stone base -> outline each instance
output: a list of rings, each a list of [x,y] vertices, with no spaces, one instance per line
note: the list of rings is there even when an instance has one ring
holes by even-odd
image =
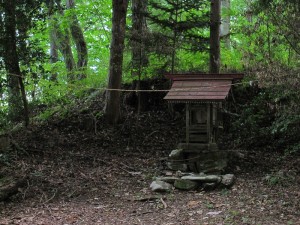
[[[183,143],[178,144],[178,149],[183,149],[183,156],[185,159],[189,170],[196,173],[215,174],[220,174],[224,171],[227,166],[227,152],[218,149],[217,143],[203,144],[193,143],[189,144]]]
[[[172,176],[161,177],[157,177],[156,180],[151,183],[150,188],[154,191],[167,191],[171,190],[171,184],[176,188],[182,190],[194,190],[200,188],[203,190],[212,190],[218,187],[223,188],[229,188],[233,185],[235,181],[235,177],[233,174],[217,175],[196,174],[192,173],[186,174],[182,174],[176,173],[175,175],[171,174]]]

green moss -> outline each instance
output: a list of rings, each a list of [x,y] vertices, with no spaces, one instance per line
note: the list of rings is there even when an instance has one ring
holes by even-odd
[[[186,180],[179,179],[175,181],[174,184],[175,187],[182,190],[191,190],[195,189],[199,186],[197,182],[188,180]]]

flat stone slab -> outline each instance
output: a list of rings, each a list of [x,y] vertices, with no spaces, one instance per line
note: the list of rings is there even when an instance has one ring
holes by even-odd
[[[198,181],[208,183],[212,183],[216,182],[217,183],[221,182],[222,179],[221,176],[215,175],[198,175],[194,174],[196,175],[190,175],[181,177],[181,179],[185,180]]]
[[[196,189],[199,185],[196,181],[186,180],[179,179],[174,182],[174,187],[181,190],[192,190]]]

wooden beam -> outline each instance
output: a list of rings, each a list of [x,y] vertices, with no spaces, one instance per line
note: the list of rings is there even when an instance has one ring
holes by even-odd
[[[219,108],[217,104],[215,107],[215,133],[214,142],[217,142],[219,135],[219,119],[218,114]]]
[[[207,133],[208,143],[212,142],[211,141],[211,104],[209,103],[207,103]]]
[[[188,146],[189,142],[189,133],[190,117],[190,104],[188,103],[186,103],[186,143]]]

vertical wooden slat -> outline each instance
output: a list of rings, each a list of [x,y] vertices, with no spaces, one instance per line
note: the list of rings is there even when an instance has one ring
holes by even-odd
[[[219,130],[218,125],[219,127],[219,121],[218,114],[219,108],[217,104],[215,104],[215,113],[214,111],[215,115],[215,126],[214,124],[215,131],[214,138],[214,142],[217,142],[219,134]]]
[[[210,127],[210,131],[211,137],[210,142],[213,142],[213,125],[214,127],[213,122],[213,114],[214,112],[213,107],[213,103],[211,103],[210,106],[210,122],[211,126]]]
[[[188,103],[186,103],[186,143],[188,147],[189,141],[189,133],[190,117],[190,104]]]
[[[207,133],[208,143],[212,142],[211,141],[211,104],[209,103],[207,103]]]

